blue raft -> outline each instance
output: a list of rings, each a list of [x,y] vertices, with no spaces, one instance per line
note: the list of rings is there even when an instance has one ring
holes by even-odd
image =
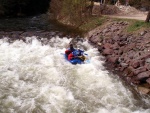
[[[83,62],[83,60],[79,58],[75,58],[71,60],[68,60],[67,56],[68,55],[64,54],[66,60],[73,64],[85,64],[90,63],[90,60],[86,57],[87,55],[87,53],[85,57],[84,55],[85,59]]]

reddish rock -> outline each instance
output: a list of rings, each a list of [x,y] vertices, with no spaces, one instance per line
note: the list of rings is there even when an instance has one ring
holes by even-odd
[[[132,77],[130,82],[131,82],[138,85],[139,83],[140,85],[140,81],[136,78],[138,77],[134,76]]]
[[[120,46],[119,46],[117,42],[115,42],[112,46],[112,47],[114,50],[118,50]]]
[[[112,44],[108,43],[106,43],[102,46],[106,49],[111,49],[112,48]]]
[[[104,49],[102,54],[105,55],[111,55],[113,52],[113,50],[111,49]]]
[[[118,58],[120,58],[118,56],[114,56],[114,57],[111,56],[107,58],[108,61],[115,64],[118,62]]]
[[[98,36],[93,36],[89,39],[92,43],[96,43],[95,44],[101,41],[100,37]]]
[[[143,53],[140,58],[143,59],[145,59],[150,58],[150,53],[149,52],[147,53]]]
[[[127,44],[129,45],[125,47],[123,51],[125,53],[133,49],[133,47],[134,49],[136,45],[134,44],[136,43],[130,43],[132,44]]]
[[[105,29],[102,31],[104,34],[109,32],[110,30],[106,28],[107,29]]]
[[[127,67],[129,65],[126,63],[121,63],[119,64],[123,67]]]
[[[134,70],[134,74],[136,75],[140,73],[145,72],[147,70],[146,67],[140,67]]]
[[[150,79],[149,77],[146,81],[149,85],[150,83]]]
[[[130,64],[133,68],[137,69],[136,68],[140,67],[140,62],[136,60],[134,60],[130,62]]]
[[[118,41],[120,41],[120,37],[117,35],[118,36],[114,36],[113,39],[115,42]]]
[[[123,74],[127,76],[130,74],[134,74],[134,68],[131,66],[127,67],[124,71]]]
[[[150,64],[148,63],[146,63],[144,67],[148,70],[150,70]]]
[[[140,73],[137,75],[137,79],[140,80],[150,77],[150,72],[148,71]]]

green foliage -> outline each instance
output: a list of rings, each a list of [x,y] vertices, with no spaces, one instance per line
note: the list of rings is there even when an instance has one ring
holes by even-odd
[[[132,24],[128,26],[127,31],[128,32],[133,32],[143,28],[150,28],[150,23],[146,23],[142,21],[136,21],[132,22]]]

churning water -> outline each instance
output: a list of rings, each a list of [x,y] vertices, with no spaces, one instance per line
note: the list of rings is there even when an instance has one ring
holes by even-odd
[[[129,89],[125,88],[121,81],[116,77],[112,76],[103,66],[102,57],[98,56],[98,50],[89,45],[87,41],[84,41],[81,46],[86,49],[86,52],[89,56],[90,60],[90,64],[77,65],[73,65],[66,61],[61,53],[65,51],[66,47],[70,41],[70,39],[57,37],[53,38],[49,41],[47,45],[43,45],[36,37],[28,37],[26,42],[21,41],[17,40],[13,43],[9,43],[6,39],[1,39],[0,42],[0,113],[150,113],[149,104],[150,100],[147,100],[147,103],[143,105],[143,101],[135,99],[132,93]]]

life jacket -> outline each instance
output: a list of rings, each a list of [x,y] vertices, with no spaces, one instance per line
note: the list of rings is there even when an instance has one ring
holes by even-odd
[[[70,53],[68,56],[68,60],[72,60],[74,57],[73,53]]]
[[[74,48],[70,48],[66,50],[65,53],[67,56],[74,51],[76,50]]]

